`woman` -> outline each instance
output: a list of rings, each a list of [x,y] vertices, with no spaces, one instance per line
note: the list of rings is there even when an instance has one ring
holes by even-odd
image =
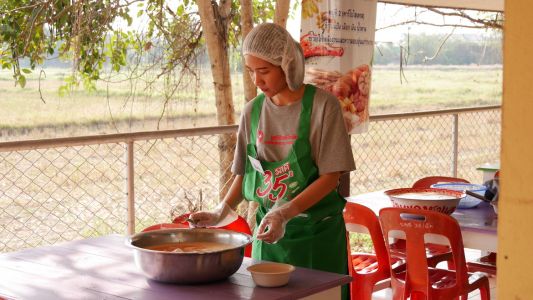
[[[335,191],[341,174],[355,169],[349,138],[345,129],[339,103],[334,96],[311,85],[303,85],[304,59],[302,49],[284,28],[274,24],[267,23],[255,27],[247,36],[243,45],[243,52],[246,68],[255,84],[263,93],[245,105],[240,122],[236,150],[232,171],[236,176],[224,200],[214,212],[199,212],[191,215],[197,226],[214,226],[234,210],[242,199],[258,202],[256,238],[253,243],[252,257],[256,259],[288,263],[302,267],[347,274],[346,232],[342,212],[346,201]]]

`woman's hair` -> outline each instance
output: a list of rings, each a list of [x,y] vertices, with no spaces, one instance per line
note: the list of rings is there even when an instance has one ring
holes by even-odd
[[[302,86],[305,72],[303,51],[299,43],[294,40],[286,29],[278,25],[271,23],[264,23],[254,27],[248,34],[245,39],[243,45],[243,55],[251,55],[262,59],[282,68],[285,75],[287,84],[290,90],[296,90]]]

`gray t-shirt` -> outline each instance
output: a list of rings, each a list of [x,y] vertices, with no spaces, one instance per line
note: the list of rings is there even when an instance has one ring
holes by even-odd
[[[310,128],[310,141],[313,159],[318,168],[320,175],[335,172],[347,172],[355,170],[355,166],[349,137],[346,131],[339,103],[333,95],[323,90],[317,88],[314,97]],[[265,97],[263,104],[258,127],[257,140],[257,151],[258,159],[272,162],[281,160],[287,157],[289,151],[297,137],[297,132],[302,104],[301,100],[290,105],[284,106],[276,106],[269,97]],[[249,101],[245,106],[241,116],[238,133],[236,149],[232,169],[233,174],[244,175],[246,158],[246,146],[249,142],[250,134],[250,118],[253,101]]]

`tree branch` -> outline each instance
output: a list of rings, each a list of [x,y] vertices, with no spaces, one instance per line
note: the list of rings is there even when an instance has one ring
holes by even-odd
[[[443,40],[439,46],[437,50],[432,57],[429,57],[425,56],[423,60],[423,62],[431,61],[431,60],[435,59],[440,52],[447,40],[448,40],[450,36],[452,36],[455,30],[455,28],[453,28],[453,29]]]
[[[428,7],[427,8],[428,10],[435,13],[445,16],[453,16],[462,18],[468,20],[473,23],[480,24],[487,28],[493,28],[502,30],[503,29],[503,25],[498,22],[498,17],[500,13],[496,14],[496,20],[494,21],[488,21],[484,19],[481,19],[472,17],[466,13],[462,10],[455,10],[452,12],[446,12],[436,8]]]

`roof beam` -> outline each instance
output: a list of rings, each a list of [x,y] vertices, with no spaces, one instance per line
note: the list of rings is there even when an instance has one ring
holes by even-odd
[[[504,12],[504,0],[378,0],[379,2],[396,4],[417,6],[438,7],[448,8],[463,9],[477,10],[488,11],[497,11]]]

